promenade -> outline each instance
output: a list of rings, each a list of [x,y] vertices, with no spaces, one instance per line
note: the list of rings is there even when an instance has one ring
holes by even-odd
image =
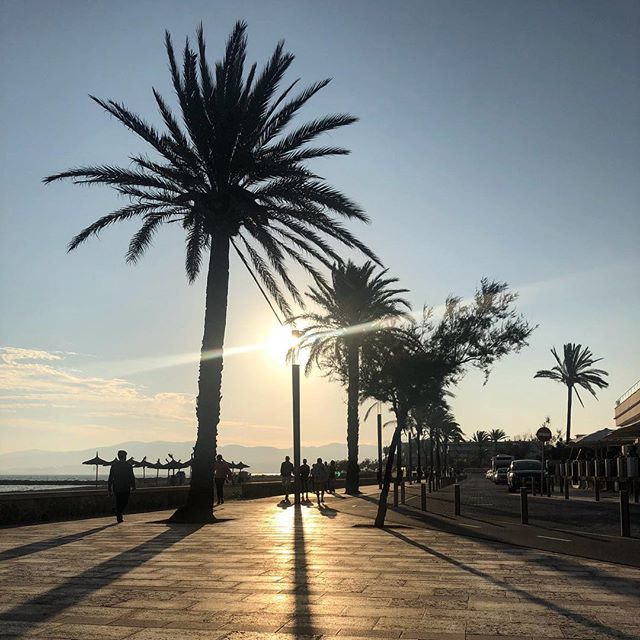
[[[618,639],[629,640],[640,638],[640,581],[637,568],[596,561],[431,530],[405,516],[389,515],[390,527],[383,532],[370,527],[375,504],[365,498],[328,497],[325,510],[310,506],[281,508],[274,498],[228,503],[216,511],[222,522],[207,527],[167,525],[162,522],[170,512],[130,515],[122,525],[115,525],[109,517],[0,530],[0,638],[177,640],[181,638],[233,640],[303,638],[405,638],[429,640],[457,640],[571,638],[582,640]]]

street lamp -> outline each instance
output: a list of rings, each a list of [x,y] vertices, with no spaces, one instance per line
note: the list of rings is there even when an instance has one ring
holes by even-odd
[[[298,360],[298,354],[297,343],[302,335],[300,331],[293,329],[291,333],[292,337],[295,343],[291,351],[292,369],[292,407],[293,441],[294,473],[294,506],[300,506],[301,502],[300,463],[301,452],[300,445],[300,366]]]

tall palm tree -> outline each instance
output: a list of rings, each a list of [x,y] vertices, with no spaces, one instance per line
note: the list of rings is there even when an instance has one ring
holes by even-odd
[[[299,305],[304,301],[285,266],[287,258],[300,265],[315,278],[321,278],[312,259],[328,267],[339,258],[331,242],[358,249],[373,260],[378,259],[342,225],[341,218],[368,221],[361,208],[306,167],[306,160],[349,153],[336,146],[305,146],[319,136],[356,121],[351,115],[338,114],[320,117],[289,131],[292,119],[311,98],[329,83],[325,79],[293,95],[297,80],[282,90],[280,85],[293,59],[281,42],[260,72],[254,63],[245,75],[246,23],[238,22],[229,38],[223,59],[211,68],[205,54],[205,39],[200,25],[195,50],[187,40],[179,66],[169,33],[165,39],[171,77],[180,110],[177,117],[160,93],[153,91],[165,130],[160,131],[118,102],[92,98],[99,106],[150,145],[154,156],[132,155],[130,164],[123,166],[99,165],[70,170],[44,178],[46,183],[68,178],[75,183],[108,185],[129,199],[129,204],[96,220],[71,240],[69,251],[114,223],[139,218],[143,224],[131,240],[125,259],[134,263],[140,259],[163,224],[179,223],[186,234],[186,270],[189,283],[195,280],[208,253],[206,302],[196,410],[198,429],[193,461],[191,485],[186,505],[174,514],[174,521],[206,522],[212,520],[213,470],[220,410],[224,338],[227,312],[230,251],[235,252],[283,313],[291,314],[282,286]]]
[[[494,446],[494,457],[498,452],[498,443],[506,438],[507,434],[501,429],[493,429],[488,433],[489,439],[493,442]]]
[[[375,333],[393,329],[384,322],[404,316],[411,305],[400,296],[408,290],[394,287],[397,278],[387,277],[387,269],[375,273],[376,266],[370,260],[359,266],[350,261],[333,264],[330,284],[319,280],[309,288],[308,298],[318,307],[318,311],[302,314],[293,320],[309,323],[302,333],[299,347],[309,346],[309,356],[306,367],[307,374],[315,366],[338,378],[347,388],[347,437],[348,463],[346,481],[346,492],[351,494],[359,492],[358,444],[359,434],[360,353],[363,343]]]
[[[483,430],[477,430],[472,436],[471,440],[477,445],[478,453],[479,466],[482,466],[483,460],[484,455],[486,451],[486,445],[489,441],[489,435]]]
[[[533,378],[548,378],[562,383],[567,386],[567,413],[566,442],[570,441],[571,429],[572,397],[574,392],[583,407],[584,405],[576,387],[581,387],[585,389],[597,398],[594,386],[601,389],[608,387],[608,382],[604,378],[609,373],[601,369],[591,368],[595,363],[599,362],[603,358],[594,358],[590,349],[579,344],[568,343],[563,346],[564,353],[561,360],[554,346],[551,350],[557,364],[551,370],[539,370]]]
[[[451,420],[444,423],[441,428],[441,437],[443,450],[444,466],[446,471],[448,468],[448,462],[449,444],[463,442],[464,434],[459,424],[455,420]]]

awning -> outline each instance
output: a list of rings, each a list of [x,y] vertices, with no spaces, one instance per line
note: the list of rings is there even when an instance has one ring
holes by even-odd
[[[603,440],[603,444],[606,446],[611,445],[629,445],[633,444],[640,439],[640,420],[634,424],[622,427],[614,431]]]

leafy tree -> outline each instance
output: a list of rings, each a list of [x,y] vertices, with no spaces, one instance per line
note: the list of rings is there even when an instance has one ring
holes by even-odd
[[[388,322],[404,316],[410,305],[400,295],[408,291],[394,286],[398,279],[387,277],[387,269],[375,273],[376,266],[368,260],[361,267],[349,261],[333,264],[330,284],[320,281],[309,289],[308,298],[318,307],[320,311],[305,313],[292,320],[310,323],[302,332],[300,347],[309,346],[309,356],[306,368],[308,374],[314,365],[340,381],[347,389],[347,433],[348,465],[346,481],[346,493],[353,494],[359,491],[358,447],[359,441],[359,398],[360,352],[363,344],[373,333],[392,329]]]
[[[179,66],[169,33],[165,43],[180,115],[175,115],[168,103],[155,89],[154,95],[165,129],[160,131],[118,102],[93,98],[96,103],[150,146],[154,157],[136,153],[128,166],[95,165],[71,170],[45,177],[45,183],[68,178],[78,184],[108,185],[129,199],[129,203],[95,221],[71,240],[69,251],[116,222],[140,218],[142,225],[132,238],[125,259],[134,263],[142,257],[162,224],[179,223],[186,233],[186,273],[190,283],[195,280],[208,253],[206,302],[196,410],[198,425],[188,503],[174,514],[174,521],[208,522],[212,519],[213,471],[220,411],[224,337],[227,313],[230,251],[235,252],[285,315],[292,315],[284,290],[300,305],[304,302],[286,267],[287,258],[298,264],[316,279],[320,279],[317,262],[329,267],[340,258],[331,243],[358,249],[373,260],[378,259],[342,225],[341,219],[368,220],[359,207],[306,167],[310,159],[347,154],[348,150],[334,146],[306,146],[319,136],[355,122],[352,115],[337,114],[319,117],[291,131],[290,124],[303,106],[330,82],[324,79],[294,95],[295,81],[282,90],[280,85],[294,58],[280,42],[261,72],[254,63],[245,75],[246,23],[237,22],[229,39],[223,59],[211,67],[207,60],[202,26],[198,31],[195,50],[187,40]]]
[[[395,413],[397,422],[390,446],[375,524],[378,528],[384,526],[392,467],[401,431],[405,428],[410,410],[427,397],[435,404],[442,401],[448,387],[458,382],[470,367],[480,368],[488,376],[491,368],[496,361],[511,352],[517,352],[525,346],[533,328],[512,308],[517,296],[509,291],[507,285],[483,279],[472,303],[465,305],[459,297],[450,297],[447,301],[445,314],[441,321],[435,324],[431,320],[431,312],[426,311],[420,325],[408,325],[402,335],[398,332],[382,336],[363,351],[362,384],[362,395],[388,403]]]
[[[567,388],[567,409],[566,442],[570,442],[571,430],[572,398],[574,393],[584,408],[584,405],[576,387],[581,387],[585,389],[595,397],[597,397],[594,387],[602,389],[608,387],[608,383],[604,378],[609,373],[601,369],[591,367],[603,358],[595,359],[590,349],[579,344],[569,343],[564,345],[562,359],[558,354],[554,346],[551,351],[557,363],[551,370],[539,370],[533,378],[547,378],[563,383]]]
[[[476,443],[478,451],[478,465],[482,467],[484,455],[486,451],[486,444],[490,441],[490,437],[488,433],[483,430],[477,430],[472,436],[471,441]]]
[[[498,452],[498,443],[506,438],[507,434],[501,429],[493,429],[488,433],[489,439],[493,442],[494,448],[494,457]]]

